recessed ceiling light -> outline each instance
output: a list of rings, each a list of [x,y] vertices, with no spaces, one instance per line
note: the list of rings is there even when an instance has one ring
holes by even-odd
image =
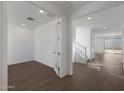
[[[88,17],[88,20],[91,20],[92,18],[93,17]]]
[[[22,26],[26,26],[26,24],[22,24]]]
[[[39,10],[40,13],[44,13],[44,10]]]

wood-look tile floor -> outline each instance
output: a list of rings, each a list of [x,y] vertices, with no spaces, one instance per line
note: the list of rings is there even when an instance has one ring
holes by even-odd
[[[90,90],[94,91],[99,90],[97,91],[106,90],[124,90],[124,72],[122,68],[122,55],[116,55],[108,54],[100,55],[102,54],[97,54],[96,57],[96,59],[91,62],[95,63],[99,63],[103,65],[102,69],[99,71],[96,70],[88,67],[89,66],[77,63],[74,63],[74,73],[72,76],[68,76],[62,79],[58,78],[52,68],[49,67],[35,61],[31,62],[24,63],[13,65],[8,66],[9,71],[8,74],[8,81],[9,79],[8,85],[13,86],[15,86],[15,88],[9,88],[9,90],[28,91],[34,90],[33,91],[38,90],[36,91],[45,90],[50,91],[57,90],[55,91],[66,90],[70,90],[70,91],[74,90],[81,91],[79,90],[92,91]]]

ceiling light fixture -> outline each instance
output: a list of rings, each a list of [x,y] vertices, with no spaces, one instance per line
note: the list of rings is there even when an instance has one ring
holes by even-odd
[[[88,20],[91,20],[92,18],[93,17],[88,17]]]
[[[39,10],[40,13],[44,13],[44,10]]]
[[[26,24],[22,24],[22,26],[26,26]]]

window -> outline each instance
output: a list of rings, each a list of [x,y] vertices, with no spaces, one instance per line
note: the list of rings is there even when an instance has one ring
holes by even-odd
[[[120,38],[105,38],[105,53],[115,53],[122,54],[122,39]]]

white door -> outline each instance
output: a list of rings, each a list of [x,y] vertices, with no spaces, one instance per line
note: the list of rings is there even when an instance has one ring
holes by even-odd
[[[59,59],[60,55],[59,48],[60,36],[59,37],[60,27],[60,22],[58,19],[55,24],[56,32],[55,30],[54,43],[53,56],[53,61],[54,69],[58,77],[59,75],[60,77],[60,70]]]

